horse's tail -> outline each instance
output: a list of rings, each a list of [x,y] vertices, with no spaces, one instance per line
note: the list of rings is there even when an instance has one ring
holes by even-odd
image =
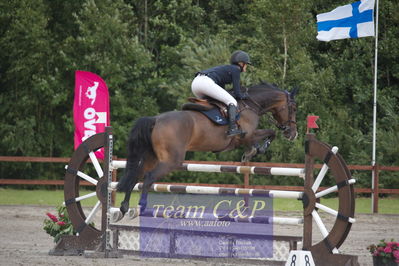
[[[128,145],[127,162],[125,172],[123,176],[119,181],[117,186],[117,190],[123,192],[127,192],[133,189],[133,187],[138,181],[138,176],[142,173],[145,159],[154,154],[152,144],[151,135],[153,127],[155,123],[155,117],[143,117],[138,119],[135,125],[131,130],[128,141]]]

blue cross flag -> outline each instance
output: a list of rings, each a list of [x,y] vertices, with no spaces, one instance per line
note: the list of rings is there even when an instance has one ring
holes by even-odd
[[[363,0],[350,4],[338,7],[330,12],[317,15],[317,22],[318,32],[317,39],[321,41],[328,41],[349,38],[356,38],[370,36],[374,36],[374,10],[375,0]]]

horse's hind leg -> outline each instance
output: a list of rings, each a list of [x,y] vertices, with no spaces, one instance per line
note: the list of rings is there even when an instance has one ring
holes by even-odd
[[[122,213],[122,215],[126,215],[124,214],[128,211],[129,207],[129,203],[131,194],[132,191],[130,189],[129,191],[125,193],[125,196],[122,202],[121,203],[120,210]]]
[[[151,171],[145,174],[144,178],[143,187],[139,203],[140,211],[140,213],[143,213],[147,205],[147,202],[148,192],[154,182],[165,176],[172,171],[178,167],[181,162],[177,162],[162,162],[158,163],[156,167]]]
[[[132,183],[125,194],[123,201],[121,203],[120,210],[122,215],[120,219],[128,212],[129,212],[129,216],[131,219],[136,217],[137,216],[136,211],[135,209],[129,209],[129,204],[131,196],[131,194],[134,188],[137,183]],[[138,179],[141,179],[145,172],[147,172],[152,169],[157,162],[157,160],[151,156],[152,157],[147,158],[142,169],[140,174],[138,175]]]
[[[133,191],[134,187],[137,184],[132,184],[125,193],[125,195],[123,201],[121,203],[120,210],[120,214],[121,216],[117,218],[116,219],[115,217],[116,221],[118,221],[123,218],[125,214],[129,211],[129,203],[132,191]]]
[[[149,190],[154,182],[165,176],[180,166],[184,159],[186,151],[187,143],[189,143],[192,135],[192,129],[193,123],[192,119],[187,116],[186,112],[180,112],[178,116],[174,113],[169,113],[162,116],[158,117],[157,122],[152,132],[152,145],[155,157],[159,160],[156,166],[151,171],[146,173],[144,177],[143,188],[139,204],[140,206],[140,210],[144,211],[147,205],[147,195]]]

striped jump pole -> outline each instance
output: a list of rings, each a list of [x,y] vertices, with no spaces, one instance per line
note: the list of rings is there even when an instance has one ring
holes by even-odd
[[[192,194],[215,195],[247,196],[266,197],[278,198],[301,199],[304,192],[275,190],[253,189],[237,188],[217,187],[185,185],[159,184],[153,184],[150,189],[150,191],[157,192],[181,193]],[[141,191],[143,186],[142,182],[135,185],[133,191]],[[117,182],[112,182],[110,187],[112,190],[116,190]]]
[[[189,213],[180,213],[180,211],[171,211],[160,208],[152,208],[144,210],[146,211],[140,214],[141,217],[161,218],[174,219],[198,219],[209,221],[232,222],[245,223],[268,224],[277,224],[294,225],[303,224],[303,218],[284,217],[270,216],[261,216],[243,215],[240,217],[232,217],[225,215],[222,217],[218,217],[213,213],[209,213],[205,212],[197,214],[193,215]],[[110,211],[111,211],[111,215],[117,215],[119,208],[112,207]],[[126,215],[133,215],[131,212]]]
[[[296,176],[304,178],[305,174],[305,169],[301,168],[294,168],[272,167],[246,166],[223,165],[205,164],[191,164],[184,163],[175,170],[194,172],[205,172],[222,173],[257,174],[268,175],[291,176]],[[126,161],[114,160],[112,163],[112,169],[126,168]]]

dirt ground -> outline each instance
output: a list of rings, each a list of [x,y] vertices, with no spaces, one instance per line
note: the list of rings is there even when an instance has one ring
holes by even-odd
[[[46,234],[42,228],[46,212],[50,212],[54,213],[55,208],[51,206],[47,207],[29,206],[3,206],[0,206],[0,265],[41,265],[45,266],[56,265],[62,266],[85,265],[157,265],[161,264],[166,265],[226,265],[229,263],[219,262],[215,262],[211,260],[189,260],[167,259],[145,259],[138,257],[126,257],[119,259],[103,259],[67,256],[49,256],[48,252],[54,245],[52,238]],[[357,255],[360,265],[372,265],[372,259],[366,248],[369,244],[376,243],[382,238],[399,240],[399,215],[385,215],[357,214],[355,223],[347,239],[340,249],[341,253]],[[284,235],[291,235],[302,236],[302,226],[275,226],[275,234]],[[295,213],[280,213],[277,215],[293,216],[298,215]],[[321,217],[327,220],[327,225],[330,218],[328,217]]]

